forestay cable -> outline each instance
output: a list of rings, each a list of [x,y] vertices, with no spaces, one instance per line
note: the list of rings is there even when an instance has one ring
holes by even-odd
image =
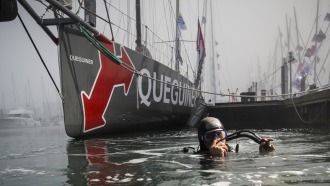
[[[19,13],[18,15],[19,19],[23,26],[25,31],[26,31],[27,34],[35,49],[38,55],[46,70],[54,85],[63,103],[63,97],[59,90],[59,89],[56,84],[44,61],[40,53],[33,40],[24,23]]]

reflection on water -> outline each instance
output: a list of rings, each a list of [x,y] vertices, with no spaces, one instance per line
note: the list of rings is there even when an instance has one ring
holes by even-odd
[[[133,185],[199,185],[203,184],[210,185],[272,185],[311,184],[330,185],[330,138],[329,134],[283,131],[258,131],[259,136],[275,138],[276,152],[262,155],[258,153],[258,145],[248,139],[239,139],[240,153],[231,153],[228,157],[224,158],[197,155],[192,153],[183,153],[182,148],[188,146],[197,147],[197,136],[194,129],[184,129],[180,131],[164,131],[118,135],[114,136],[81,140],[75,140],[67,137],[62,126],[51,126],[47,127],[7,129],[0,130],[0,185],[112,185],[116,184]],[[236,142],[232,141],[230,145],[235,146]]]

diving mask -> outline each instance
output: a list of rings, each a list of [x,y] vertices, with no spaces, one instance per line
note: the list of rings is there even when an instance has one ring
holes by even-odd
[[[215,140],[218,139],[223,140],[227,137],[227,133],[226,130],[222,129],[216,129],[218,130],[214,130],[206,132],[203,137],[204,142],[209,143],[210,143]]]

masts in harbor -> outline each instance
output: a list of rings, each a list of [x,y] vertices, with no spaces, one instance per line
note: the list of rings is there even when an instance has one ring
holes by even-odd
[[[150,52],[146,46],[142,45],[142,41],[141,26],[141,7],[140,0],[136,0],[136,32],[137,36],[136,43],[136,51],[150,58],[152,58],[152,56]]]
[[[299,37],[299,31],[297,18],[295,6],[294,9],[294,13],[296,29],[297,45],[296,49],[298,57],[299,64],[303,63],[301,57],[301,50],[304,49],[300,46]],[[305,91],[305,84],[306,76],[304,73],[301,77],[300,84],[300,91]],[[296,77],[297,75],[297,74],[295,74]],[[298,74],[298,76],[299,75],[301,74]],[[295,72],[297,73],[297,71]]]
[[[214,47],[215,42],[214,38],[213,29],[213,18],[212,9],[213,9],[212,5],[212,1],[210,1],[210,10],[211,24],[210,22],[211,26],[211,39],[212,45],[211,43],[212,50],[211,48],[212,52],[212,63],[213,71],[212,69],[213,77],[213,81],[211,82],[213,85],[214,90],[212,91],[215,93],[217,93],[216,75],[216,70],[217,68],[215,64],[216,64],[215,59],[216,59]],[[213,99],[211,99],[215,102],[214,103],[216,102],[216,94],[213,94]]]
[[[179,38],[180,32],[178,23],[177,19],[178,21],[179,10],[180,6],[179,8],[179,0],[176,0],[176,34],[175,38],[176,36],[175,42],[176,40],[175,45],[175,56],[176,54],[175,61],[175,70],[179,72],[180,71],[179,66],[179,59],[178,55],[181,55],[179,54],[180,46]]]
[[[316,62],[317,58],[317,52],[316,50],[314,61],[314,86],[316,87],[317,76],[316,75],[316,66],[317,60]],[[317,7],[316,18],[315,22],[316,20],[316,24],[315,35],[319,34],[318,33],[318,22],[319,6],[319,0],[317,2]],[[315,40],[315,46],[317,49],[317,43]]]

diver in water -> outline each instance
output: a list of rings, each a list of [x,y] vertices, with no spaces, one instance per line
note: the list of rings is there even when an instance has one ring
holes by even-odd
[[[207,117],[205,118],[199,122],[198,127],[198,135],[200,150],[196,153],[202,153],[209,154],[212,156],[218,156],[222,157],[227,156],[228,151],[229,152],[234,151],[233,147],[232,149],[228,144],[226,144],[227,133],[224,127],[220,121],[216,118],[212,117]],[[267,152],[274,151],[275,147],[269,143],[273,140],[267,137],[266,139],[262,139],[262,140],[259,147],[259,151],[262,152]]]

